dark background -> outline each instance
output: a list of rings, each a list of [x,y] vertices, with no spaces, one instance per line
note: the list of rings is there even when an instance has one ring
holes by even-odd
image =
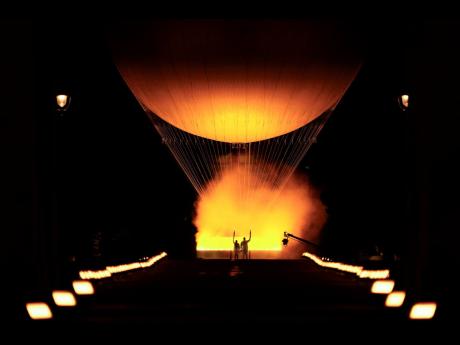
[[[59,266],[84,266],[131,259],[165,250],[175,257],[194,257],[194,229],[191,222],[195,192],[117,72],[105,40],[106,22],[69,20],[65,22],[29,21],[2,22],[2,31],[10,54],[3,55],[5,100],[2,112],[2,165],[5,176],[2,180],[2,225],[4,254],[8,261],[18,301],[33,291],[59,283]],[[455,50],[459,25],[453,20],[404,19],[356,21],[356,29],[365,35],[365,60],[361,71],[300,167],[322,192],[323,201],[328,207],[329,219],[323,233],[322,248],[335,255],[352,258],[362,251],[372,251],[376,244],[387,253],[400,255],[404,269],[404,282],[423,296],[453,297],[451,272],[458,268],[457,245],[460,205],[458,198],[459,117],[457,103],[459,54]],[[63,117],[56,117],[55,96],[58,92],[72,95],[71,105]],[[411,110],[404,112],[398,107],[397,96],[403,91],[411,94]],[[94,248],[99,238],[99,249]]]

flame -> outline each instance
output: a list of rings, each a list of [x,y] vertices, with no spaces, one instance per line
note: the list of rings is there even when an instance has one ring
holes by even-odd
[[[228,167],[215,179],[211,181],[196,203],[196,214],[194,222],[198,230],[197,237],[197,247],[198,251],[209,250],[232,250],[233,246],[232,237],[235,230],[237,240],[248,239],[251,230],[252,236],[249,246],[250,250],[277,251],[282,252],[282,239],[284,231],[294,233],[311,241],[317,241],[320,231],[326,220],[326,210],[319,198],[317,191],[309,185],[307,180],[298,176],[293,176],[282,186],[275,186],[271,175],[275,175],[265,165],[254,163],[250,166],[244,165]],[[296,247],[294,242],[288,246],[292,251]],[[300,251],[302,246],[296,246]]]

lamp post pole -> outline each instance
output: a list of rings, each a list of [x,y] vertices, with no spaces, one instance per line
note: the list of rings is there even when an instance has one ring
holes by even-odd
[[[52,209],[52,217],[51,221],[52,235],[52,254],[51,252],[53,263],[53,281],[54,285],[60,285],[62,278],[63,270],[62,270],[65,258],[63,254],[64,248],[62,228],[62,214],[61,210],[62,198],[61,190],[62,184],[61,157],[62,147],[62,135],[61,131],[64,118],[70,104],[70,96],[65,94],[60,94],[56,96],[56,102],[57,106],[52,123],[52,162],[51,166],[52,172],[52,193],[51,197]]]

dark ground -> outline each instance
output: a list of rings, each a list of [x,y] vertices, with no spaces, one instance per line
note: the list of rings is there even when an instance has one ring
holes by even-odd
[[[359,322],[396,323],[406,321],[408,313],[407,307],[391,310],[384,307],[385,296],[370,294],[372,281],[360,279],[351,274],[321,268],[308,259],[290,260],[257,260],[241,261],[199,259],[195,260],[172,260],[167,258],[152,267],[141,271],[120,274],[108,279],[94,282],[96,295],[79,298],[81,305],[73,310],[57,310],[54,325],[71,324],[86,327],[149,325],[153,328],[165,326],[196,325],[205,324],[209,326],[230,324],[237,327],[258,324],[285,326],[302,326],[314,322]]]

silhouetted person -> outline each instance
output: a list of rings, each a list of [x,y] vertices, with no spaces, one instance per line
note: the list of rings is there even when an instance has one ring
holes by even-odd
[[[235,241],[235,230],[233,236],[234,252],[234,258],[236,261],[239,257],[240,247],[240,245],[236,239]]]
[[[251,239],[252,233],[251,235],[251,230],[250,232],[250,236],[248,240],[247,241],[245,237],[243,237],[243,241],[242,239],[241,244],[242,255],[243,259],[249,259],[249,255],[248,244]]]

